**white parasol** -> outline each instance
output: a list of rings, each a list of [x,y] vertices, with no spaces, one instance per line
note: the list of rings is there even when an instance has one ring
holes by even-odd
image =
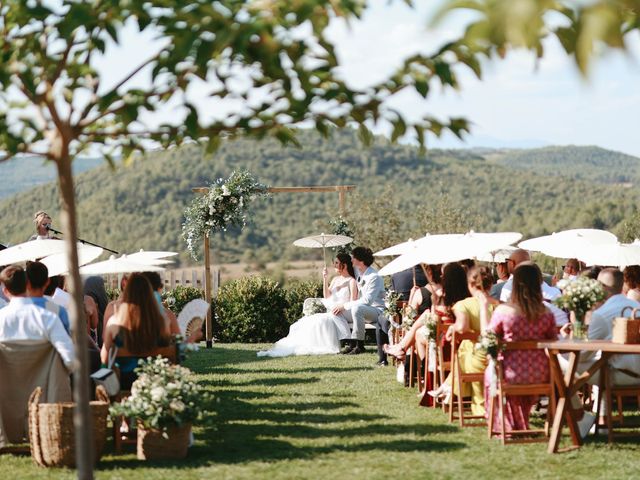
[[[640,245],[636,244],[624,244],[617,242],[616,243],[595,245],[588,248],[582,248],[575,253],[575,258],[582,261],[587,265],[616,266],[622,269],[631,265],[640,265]]]
[[[518,241],[523,236],[516,232],[478,233],[471,231],[465,234],[428,235],[414,242],[412,250],[400,256],[388,264],[379,271],[379,275],[390,275],[407,269],[421,263],[432,264],[438,264],[452,262],[475,257],[489,251],[494,251]]]
[[[518,247],[512,246],[507,246],[497,250],[489,251],[482,254],[476,256],[476,260],[485,262],[500,263],[504,263],[517,248]]]
[[[178,255],[178,252],[166,251],[146,251],[141,249],[137,252],[127,255],[130,260],[138,261],[141,260],[157,260],[175,256]]]
[[[539,252],[552,257],[559,258],[576,258],[577,252],[599,245],[617,243],[617,237],[613,234],[607,231],[594,229],[573,229],[554,233],[548,235],[527,240],[519,243],[518,246],[523,249]]]
[[[65,243],[63,240],[43,239],[38,239],[31,241],[25,242],[5,249],[0,252],[0,265],[8,265],[31,260],[32,261],[51,255],[65,252]],[[78,243],[78,249],[82,249],[82,244]]]
[[[392,256],[401,255],[408,252],[412,250],[416,240],[410,239],[405,242],[400,243],[384,249],[377,252],[373,253],[374,256]]]
[[[325,234],[323,233],[319,235],[310,236],[299,239],[293,242],[294,247],[295,246],[306,248],[323,248],[323,257],[324,263],[326,266],[326,248],[331,248],[345,245],[350,243],[354,240],[350,237],[341,235]]]
[[[136,262],[132,261],[125,255],[117,258],[112,255],[108,260],[84,266],[80,268],[80,275],[92,275],[111,274],[150,271],[155,271],[157,272],[166,270],[163,266],[148,263]]]
[[[41,262],[47,266],[49,277],[60,275],[66,275],[69,270],[66,253],[59,253],[50,255],[42,259]],[[78,260],[80,266],[87,264],[98,258],[103,253],[103,248],[84,244],[78,248]]]

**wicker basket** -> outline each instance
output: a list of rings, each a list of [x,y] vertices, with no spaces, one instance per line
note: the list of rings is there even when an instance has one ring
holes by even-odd
[[[137,458],[141,460],[184,459],[187,455],[191,429],[191,424],[187,424],[180,426],[172,427],[167,430],[168,439],[164,437],[161,431],[147,429],[138,423],[137,446]]]
[[[631,318],[624,317],[624,313],[627,309],[631,309],[631,307],[625,307],[622,311],[620,317],[616,317],[613,321],[612,332],[612,342],[620,344],[636,344],[640,343],[640,319],[636,318],[637,309],[632,309]]]
[[[74,403],[39,403],[42,390],[38,386],[31,395],[29,401],[29,433],[32,459],[39,465],[45,467],[60,466],[75,467],[75,439],[73,419]],[[106,438],[106,428],[109,400],[106,391],[100,385],[96,390],[97,401],[90,402],[95,448],[95,462],[100,459]]]

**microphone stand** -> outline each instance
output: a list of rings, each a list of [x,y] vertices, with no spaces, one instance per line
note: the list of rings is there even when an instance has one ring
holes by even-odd
[[[76,239],[81,243],[83,244],[97,247],[117,255],[119,254],[119,252],[91,242],[80,238]],[[46,227],[48,231],[50,231],[58,235],[64,235],[64,233],[52,228],[52,227],[47,225]]]

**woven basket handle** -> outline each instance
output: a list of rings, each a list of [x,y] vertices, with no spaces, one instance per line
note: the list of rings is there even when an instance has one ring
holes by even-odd
[[[29,419],[30,433],[36,438],[30,438],[32,456],[37,463],[46,467],[42,453],[41,447],[40,432],[39,404],[42,391],[42,387],[36,387],[36,388],[29,397]]]
[[[621,317],[624,317],[625,311],[628,311],[626,310],[631,309],[631,316],[630,318],[634,319],[638,319],[637,314],[640,310],[640,309],[636,308],[634,308],[631,306],[627,306],[623,308],[621,312]]]

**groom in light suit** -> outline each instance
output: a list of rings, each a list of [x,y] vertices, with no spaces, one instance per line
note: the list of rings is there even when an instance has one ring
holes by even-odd
[[[388,324],[382,325],[386,320],[381,314],[384,308],[384,281],[371,266],[373,262],[373,255],[370,249],[363,247],[357,247],[351,253],[353,266],[356,271],[359,291],[359,298],[334,308],[333,314],[337,315],[342,314],[348,321],[352,320],[352,333],[351,338],[345,340],[345,348],[340,352],[347,354],[358,354],[364,352],[365,322],[376,324],[376,334],[378,346],[378,351],[381,356],[379,364],[382,365],[386,364],[386,356],[382,350],[383,343],[388,343],[388,336],[385,340]]]

